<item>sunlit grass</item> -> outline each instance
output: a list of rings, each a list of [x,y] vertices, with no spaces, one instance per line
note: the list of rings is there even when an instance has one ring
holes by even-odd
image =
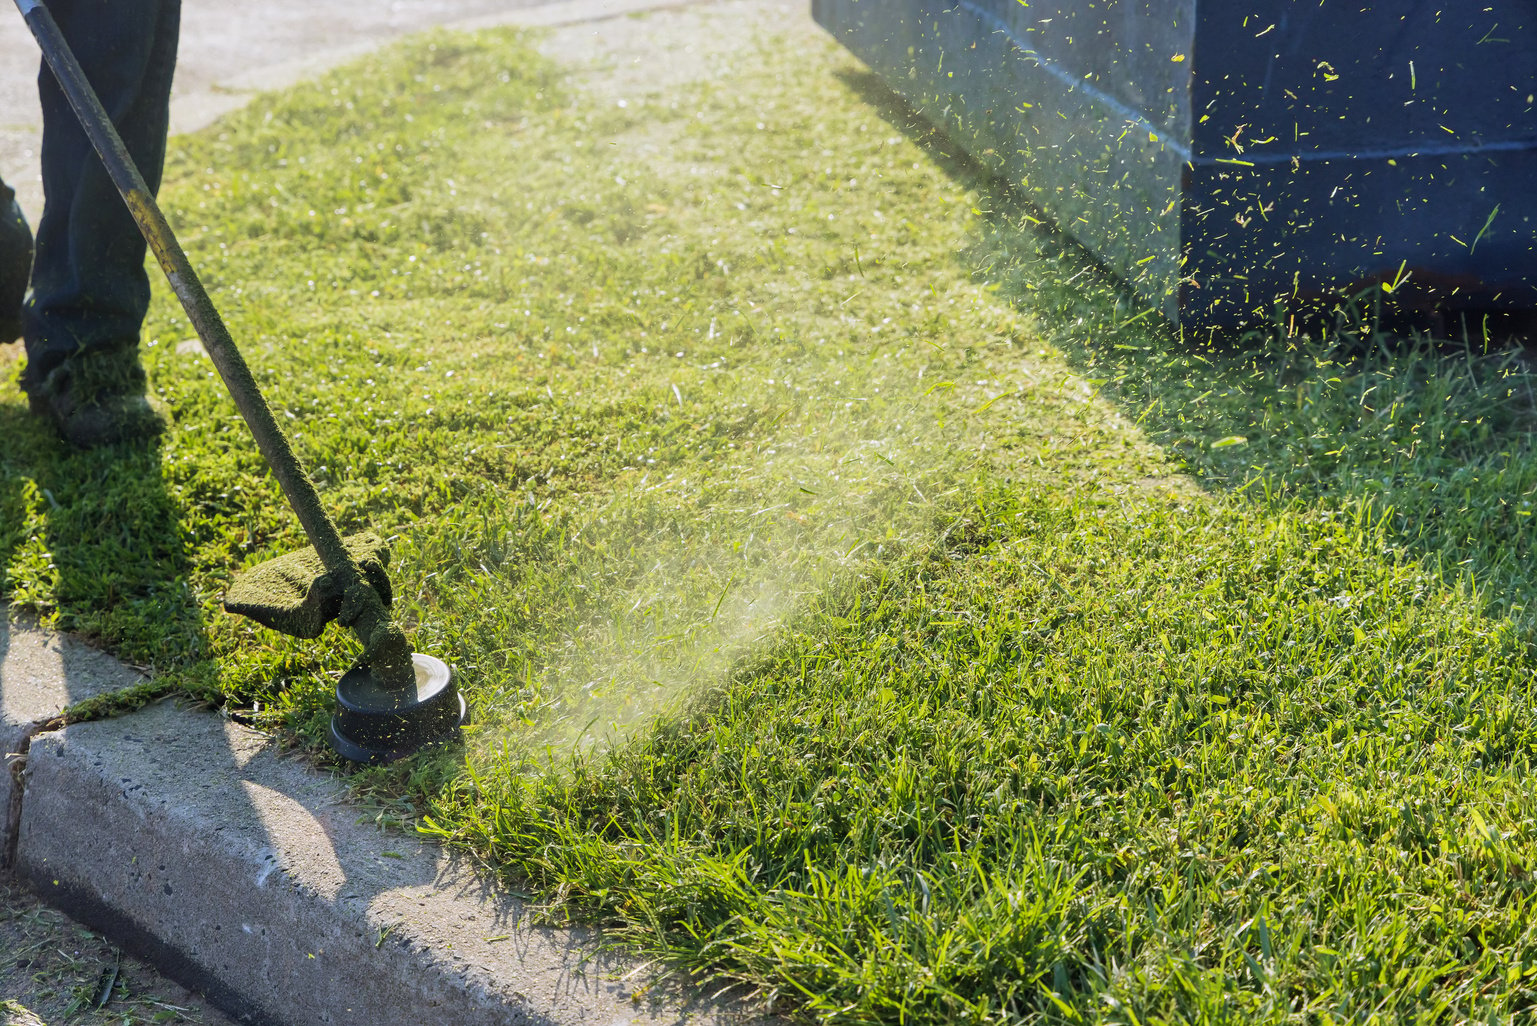
[[[1454,578],[1477,582],[1492,611],[1513,617],[1525,635],[1534,627],[1528,607],[1537,582],[1532,557],[1532,495],[1537,489],[1537,384],[1524,349],[1480,340],[1454,343],[1377,331],[1371,299],[1341,303],[1333,329],[1300,334],[1279,326],[1215,346],[1189,344],[1169,331],[1124,325],[1136,315],[1110,281],[1090,274],[1084,256],[1043,233],[1015,230],[1008,201],[1002,201],[992,224],[968,252],[983,278],[1019,300],[1037,324],[1167,452],[1175,464],[1211,488],[1240,494],[1260,509],[1287,509],[1299,500],[1335,506],[1368,503],[1388,520],[1387,544],[1407,547]]]
[[[419,648],[453,662],[476,715],[463,752],[353,777],[366,792],[547,898],[551,916],[598,920],[667,963],[753,984],[800,1014],[831,1022],[1472,1022],[1527,1013],[1537,957],[1527,906],[1537,845],[1525,494],[1530,468],[1530,374],[1506,358],[1356,336],[1251,338],[1241,348],[1195,350],[1156,330],[1083,259],[1037,230],[855,65],[802,23],[722,5],[619,26],[597,42],[596,70],[559,75],[517,36],[429,37],[257,106],[178,146],[164,199],[342,526],[392,534],[397,605]],[[158,454],[66,456],[5,400],[0,549],[10,600],[156,666],[167,683],[249,707],[316,755],[331,683],[356,650],[342,634],[296,643],[222,616],[216,599],[233,569],[301,543],[296,528],[171,304],[160,299],[150,323],[152,378],[179,418]],[[688,25],[699,74],[679,55],[660,86],[627,78],[626,31]]]

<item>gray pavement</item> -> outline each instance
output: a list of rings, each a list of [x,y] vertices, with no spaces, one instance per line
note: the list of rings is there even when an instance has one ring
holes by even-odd
[[[164,702],[114,719],[64,726],[58,717],[68,705],[142,681],[142,674],[79,642],[0,615],[0,876],[13,879],[248,1023],[305,1023],[574,1024],[759,1022],[760,1013],[716,986],[669,982],[605,950],[599,933],[537,926],[523,903],[470,866],[416,836],[380,831],[347,797],[345,781],[286,757],[263,735],[211,712]],[[304,78],[402,33],[436,23],[468,28],[508,23],[576,26],[556,43],[557,57],[604,46],[634,76],[672,39],[654,23],[615,19],[630,12],[688,5],[677,0],[569,0],[537,6],[502,0],[404,0],[389,5],[337,0],[316,17],[315,6],[284,0],[248,8],[228,0],[189,0],[173,119],[182,131],[205,124],[259,92]],[[0,18],[0,167],[34,217],[40,204],[35,178],[36,121],[31,44],[15,19]],[[680,48],[730,31],[749,39],[765,20],[807,19],[799,0],[735,0],[718,8],[752,15],[747,21],[679,22]],[[652,71],[669,80],[682,72],[676,61]],[[708,65],[693,60],[691,74],[709,75]],[[141,970],[150,990],[160,985],[148,969]],[[0,878],[12,903],[20,889]]]
[[[249,77],[268,75],[282,85],[282,72],[292,67],[298,74],[339,62],[406,32],[462,19],[509,13],[538,0],[328,0],[323,4],[287,1],[256,4],[228,0],[184,0],[180,52],[173,94],[173,132],[192,131],[245,102],[251,93]],[[37,165],[42,126],[36,91],[38,49],[18,12],[8,2],[0,12],[0,175],[17,191],[20,202],[34,225],[43,205]]]
[[[315,3],[291,0],[251,3],[240,0],[183,0],[182,27],[171,111],[172,133],[194,131],[246,102],[256,93],[289,85],[358,56],[401,35],[431,27],[480,28],[506,24],[552,25],[610,17],[633,11],[676,5],[680,0],[338,0]],[[0,175],[16,192],[22,208],[35,225],[43,200],[38,165],[42,125],[35,86],[39,60],[35,42],[11,2],[0,3]]]

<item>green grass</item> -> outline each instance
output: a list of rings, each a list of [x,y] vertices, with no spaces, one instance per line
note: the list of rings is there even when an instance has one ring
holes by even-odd
[[[393,536],[396,604],[419,647],[453,662],[476,715],[464,751],[353,777],[396,821],[438,833],[547,899],[550,918],[595,920],[668,965],[749,983],[797,1014],[829,1022],[1481,1022],[1530,1014],[1537,954],[1529,905],[1537,846],[1527,493],[1534,487],[1532,374],[1504,355],[1386,341],[1349,323],[1321,340],[1262,336],[1230,349],[1192,348],[1151,328],[1081,256],[1029,226],[998,189],[907,116],[871,78],[809,29],[720,7],[635,21],[702,20],[699,63],[725,77],[635,86],[620,32],[581,77],[558,74],[515,35],[428,36],[253,107],[176,146],[163,200],[344,530],[371,526]],[[294,642],[221,615],[216,600],[233,570],[302,543],[205,359],[176,346],[190,331],[161,296],[147,328],[151,376],[178,419],[157,452],[66,455],[8,399],[0,403],[0,566],[11,602],[156,668],[165,686],[251,708],[319,758],[330,685],[357,651],[346,637]]]

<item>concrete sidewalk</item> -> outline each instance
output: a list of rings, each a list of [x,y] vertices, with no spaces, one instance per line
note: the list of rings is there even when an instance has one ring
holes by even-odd
[[[440,1024],[746,1023],[763,1021],[761,1013],[719,986],[659,981],[649,970],[605,951],[599,933],[535,926],[524,903],[472,866],[414,835],[379,829],[372,813],[349,802],[346,781],[285,756],[267,737],[216,713],[162,702],[120,718],[63,726],[58,717],[68,705],[142,681],[142,674],[75,640],[0,618],[0,739],[7,764],[0,776],[0,863],[43,897],[210,998],[237,1018],[253,1023]],[[411,28],[446,20],[462,28],[500,24],[569,25],[564,52],[587,54],[601,22],[610,52],[627,75],[640,74],[658,46],[647,25],[604,18],[681,4],[674,0],[575,0],[535,7],[479,0],[438,3],[436,19],[416,0],[384,6],[349,0],[299,49],[251,40],[266,25],[305,35],[311,9],[290,0],[263,6],[259,19],[230,0],[190,0],[176,115],[179,128],[195,127],[244,102],[254,91],[292,83]],[[740,26],[726,14],[705,26],[673,13],[683,37],[755,32],[754,18],[809,20],[798,0],[736,0],[719,8],[750,15]],[[27,180],[15,171],[36,129],[18,121],[0,127],[0,170],[19,186]],[[0,40],[0,110],[17,91],[17,40],[10,30]],[[197,40],[198,10],[232,17],[221,41]],[[282,61],[239,61],[244,54],[281,53]],[[192,56],[201,49],[219,57],[202,70]],[[359,32],[349,38],[342,24],[353,7]],[[668,62],[663,77],[680,75],[676,62]]]
[[[595,20],[689,3],[694,0],[329,0],[323,6],[298,0],[274,0],[256,5],[238,0],[183,0],[182,27],[171,105],[172,134],[194,131],[244,104],[261,91],[282,88],[350,60],[407,33],[433,27],[475,29],[507,25],[548,26]],[[19,204],[35,226],[43,201],[38,165],[42,127],[36,82],[39,66],[38,48],[16,10],[0,11],[0,178],[16,190]]]

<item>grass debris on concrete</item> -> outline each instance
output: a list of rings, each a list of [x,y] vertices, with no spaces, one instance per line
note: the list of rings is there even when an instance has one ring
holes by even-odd
[[[83,1026],[148,1026],[152,1024],[228,1024],[227,1018],[209,1009],[202,1000],[159,976],[153,969],[131,957],[127,957],[100,936],[76,924],[57,911],[42,906],[34,897],[11,883],[0,881],[0,1026],[45,1026],[67,1023]]]
[[[475,713],[464,751],[355,775],[385,821],[431,831],[546,899],[548,917],[592,921],[679,969],[747,983],[794,1014],[833,1023],[1483,1022],[1528,1014],[1537,996],[1530,874],[1537,857],[1529,505],[1534,483],[1532,375],[1520,361],[1475,347],[1392,347],[1358,318],[1315,340],[1272,334],[1213,350],[1171,339],[810,25],[798,6],[728,2],[529,35],[424,35],[177,141],[162,200],[344,531],[373,527],[392,536],[397,604],[418,646],[453,663]],[[295,642],[221,615],[217,601],[233,570],[303,544],[205,357],[164,294],[148,325],[150,375],[178,422],[156,452],[65,455],[10,397],[0,401],[0,563],[9,600],[157,670],[157,681],[249,711],[322,759],[329,690],[357,650],[342,634]]]

